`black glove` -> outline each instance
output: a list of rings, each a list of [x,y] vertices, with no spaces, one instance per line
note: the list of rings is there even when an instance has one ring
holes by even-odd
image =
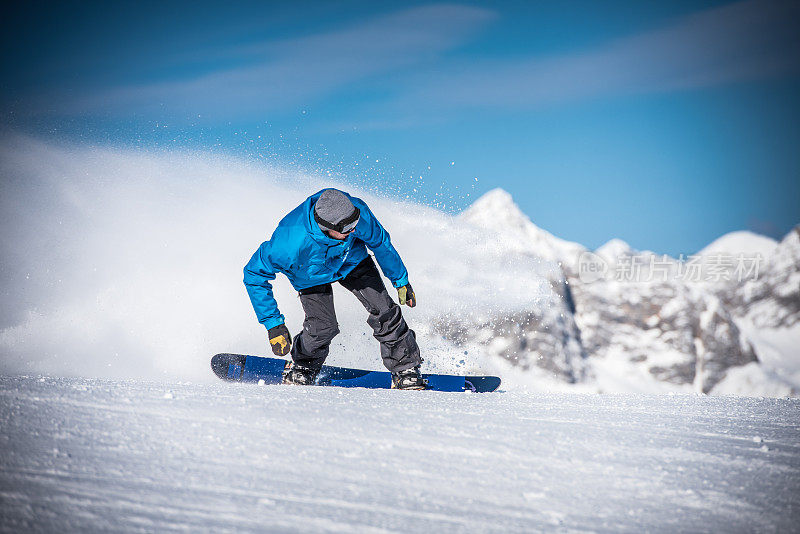
[[[398,293],[399,303],[401,306],[406,304],[410,307],[415,307],[416,303],[415,295],[412,287],[409,283],[405,285],[397,288]]]
[[[281,324],[268,330],[269,340],[273,353],[277,356],[284,356],[290,352],[291,346],[291,336],[285,324]]]

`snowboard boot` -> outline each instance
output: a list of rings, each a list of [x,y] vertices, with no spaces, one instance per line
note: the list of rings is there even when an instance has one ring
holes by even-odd
[[[319,369],[316,369],[295,363],[291,363],[288,368],[284,370],[282,384],[303,385],[311,385],[315,384]]]
[[[423,390],[427,388],[428,380],[423,379],[421,375],[419,366],[418,366],[395,373],[392,373],[392,389],[411,390]]]

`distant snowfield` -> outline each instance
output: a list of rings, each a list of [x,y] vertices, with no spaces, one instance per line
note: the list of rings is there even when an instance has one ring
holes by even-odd
[[[500,393],[478,394],[227,384],[188,384],[72,378],[0,377],[0,509],[0,531],[311,532],[530,532],[534,531],[655,532],[791,532],[800,522],[800,400],[733,397]]]
[[[717,239],[702,249],[696,254],[711,256],[719,254],[735,257],[740,254],[751,256],[760,254],[762,258],[766,258],[770,256],[777,246],[777,241],[769,237],[763,236],[747,231],[735,231],[727,234]]]
[[[790,381],[796,384],[800,384],[800,348],[797,343],[800,338],[800,323],[788,328],[771,329],[759,328],[742,319],[738,324],[747,337],[751,340],[758,352],[760,361],[766,371],[776,374],[786,381]]]

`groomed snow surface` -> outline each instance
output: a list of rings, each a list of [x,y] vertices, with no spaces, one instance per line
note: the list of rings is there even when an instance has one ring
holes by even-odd
[[[485,532],[583,531],[610,532],[796,532],[800,523],[800,400],[678,395],[596,395],[507,392],[480,394],[254,385],[224,383],[192,384],[81,378],[5,377],[0,378],[0,494],[2,531],[91,532],[95,531],[194,532]]]

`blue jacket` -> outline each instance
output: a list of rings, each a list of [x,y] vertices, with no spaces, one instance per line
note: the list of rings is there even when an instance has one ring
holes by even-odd
[[[258,319],[267,329],[284,323],[284,317],[278,309],[270,281],[275,279],[278,272],[284,273],[295,289],[299,290],[336,281],[343,278],[368,256],[367,247],[372,250],[382,271],[396,288],[408,284],[407,271],[398,253],[392,245],[388,234],[362,200],[344,193],[360,211],[360,218],[354,231],[344,240],[337,240],[329,237],[320,229],[313,216],[313,208],[322,190],[309,197],[281,220],[269,240],[261,244],[244,269],[244,283]]]

